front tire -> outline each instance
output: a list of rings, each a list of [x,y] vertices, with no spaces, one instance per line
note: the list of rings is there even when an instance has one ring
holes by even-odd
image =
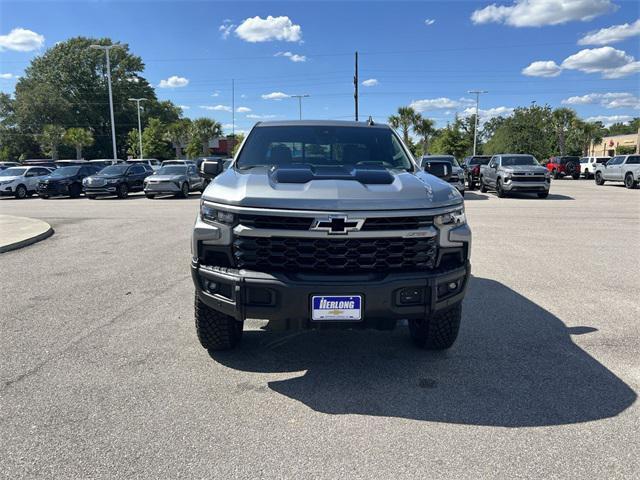
[[[506,195],[503,189],[501,180],[499,178],[496,183],[496,193],[499,198],[504,198]]]
[[[195,299],[195,323],[197,336],[202,346],[209,351],[217,351],[233,349],[241,340],[243,329],[243,322],[237,320],[230,316],[219,312],[209,307],[201,301],[196,292]]]
[[[549,193],[549,191],[544,191],[546,192],[541,192],[537,193],[538,198],[543,199],[548,197]]]
[[[604,185],[605,181],[602,177],[602,176],[601,172],[596,172],[595,177],[595,183],[598,185]]]
[[[468,190],[471,191],[475,190],[476,184],[475,186],[475,182],[471,181],[468,181]]]
[[[580,174],[578,173],[574,173],[572,176],[572,177],[574,180],[578,180],[580,178]]]
[[[444,350],[450,348],[457,338],[461,321],[462,311],[462,305],[459,303],[453,307],[445,311],[436,313],[419,320],[409,320],[409,330],[411,338],[417,347],[432,350]]]
[[[484,182],[484,180],[481,176],[480,181],[480,191],[481,193],[485,193],[487,192],[487,188]]]
[[[190,189],[189,186],[190,185],[186,182],[184,183],[183,183],[181,187],[181,191],[179,196],[182,198],[188,198]]]
[[[117,197],[121,199],[123,199],[127,197],[129,192],[128,184],[124,183],[118,186],[117,191]]]
[[[15,198],[20,199],[24,199],[27,197],[28,193],[27,188],[23,185],[18,185],[14,194]]]
[[[625,177],[625,181],[624,183],[626,188],[631,189],[635,189],[638,184],[638,182],[633,179],[633,175],[631,173],[627,173]]]
[[[155,198],[155,194],[146,193],[146,195],[145,193],[146,198],[150,199],[154,199]]]

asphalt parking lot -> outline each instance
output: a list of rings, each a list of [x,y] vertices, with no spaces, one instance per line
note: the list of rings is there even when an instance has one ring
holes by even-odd
[[[250,322],[240,350],[211,357],[198,345],[193,326],[193,288],[189,271],[189,237],[199,198],[149,200],[138,194],[124,200],[0,199],[0,213],[38,218],[51,223],[55,235],[30,247],[0,255],[2,301],[0,305],[0,477],[95,478],[294,478],[480,478],[484,477],[605,478],[636,478],[640,469],[640,409],[636,398],[640,387],[640,191],[613,185],[598,187],[591,181],[554,180],[549,198],[496,198],[494,194],[468,193],[466,207],[473,234],[473,277],[464,306],[461,335],[451,351],[437,354],[414,349],[403,326],[391,333],[371,331],[263,332],[259,322]]]

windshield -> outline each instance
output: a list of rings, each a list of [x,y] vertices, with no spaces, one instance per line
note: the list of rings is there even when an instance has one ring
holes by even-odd
[[[129,167],[128,165],[112,165],[106,167],[99,172],[100,174],[109,175],[123,175]]]
[[[50,175],[52,177],[62,177],[73,176],[77,174],[80,168],[79,166],[67,166],[69,167],[65,167],[59,168],[53,171]]]
[[[469,162],[470,165],[487,165],[492,157],[486,156],[488,157],[472,157]]]
[[[513,166],[534,165],[539,165],[537,161],[534,157],[530,156],[502,156],[502,166]]]
[[[426,162],[433,161],[445,161],[453,165],[454,166],[460,166],[455,158],[456,157],[441,155],[443,156],[433,155],[428,155],[430,156],[423,157],[423,167]]]
[[[607,163],[610,159],[610,157],[601,157],[596,159],[596,163],[600,163],[599,164],[603,163]]]
[[[579,157],[575,156],[567,156],[565,157],[561,157],[560,160],[560,164],[568,163],[570,161],[579,161]]]
[[[156,173],[158,175],[182,175],[186,173],[187,166],[183,165],[168,165],[160,168]]]
[[[0,176],[23,176],[27,169],[25,168],[14,167],[12,168],[8,168],[0,172]]]
[[[328,126],[322,125],[293,126],[271,126],[254,128],[248,137],[236,163],[236,168],[243,169],[258,166],[277,166],[306,164],[313,166],[356,166],[373,165],[410,170],[414,169],[394,133],[389,128],[369,127]]]
[[[589,158],[585,157],[584,157],[580,159],[580,163],[583,164],[585,164],[589,162]]]

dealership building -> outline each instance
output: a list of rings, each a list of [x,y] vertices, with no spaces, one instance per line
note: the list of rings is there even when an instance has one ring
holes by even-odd
[[[591,144],[589,156],[613,156],[619,154],[637,153],[638,151],[640,132],[635,134],[620,135],[604,137],[600,143],[596,144]]]

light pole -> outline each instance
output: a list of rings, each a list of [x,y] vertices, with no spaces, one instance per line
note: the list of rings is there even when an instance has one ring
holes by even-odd
[[[480,94],[487,93],[489,93],[487,91],[475,90],[471,90],[473,91],[468,91],[469,94],[475,94],[476,96],[476,108],[475,119],[474,132],[474,136],[473,155],[476,156],[477,136],[478,123],[479,107],[479,98]]]
[[[115,129],[113,103],[111,81],[110,60],[109,53],[112,48],[120,48],[121,46],[116,44],[114,45],[100,45],[94,44],[89,46],[91,47],[89,48],[102,50],[105,52],[107,73],[108,86],[110,113],[112,135],[113,155],[113,159],[117,161],[117,151]]]
[[[307,98],[311,96],[308,94],[303,94],[301,95],[290,95],[291,98],[298,98],[299,106],[299,118],[301,121],[302,117],[302,98]]]
[[[140,106],[140,102],[148,100],[144,98],[129,98],[130,101],[132,101],[136,102],[137,110],[138,125],[139,139],[139,145],[140,159],[144,158],[143,154],[142,145],[142,131],[141,127]]]

